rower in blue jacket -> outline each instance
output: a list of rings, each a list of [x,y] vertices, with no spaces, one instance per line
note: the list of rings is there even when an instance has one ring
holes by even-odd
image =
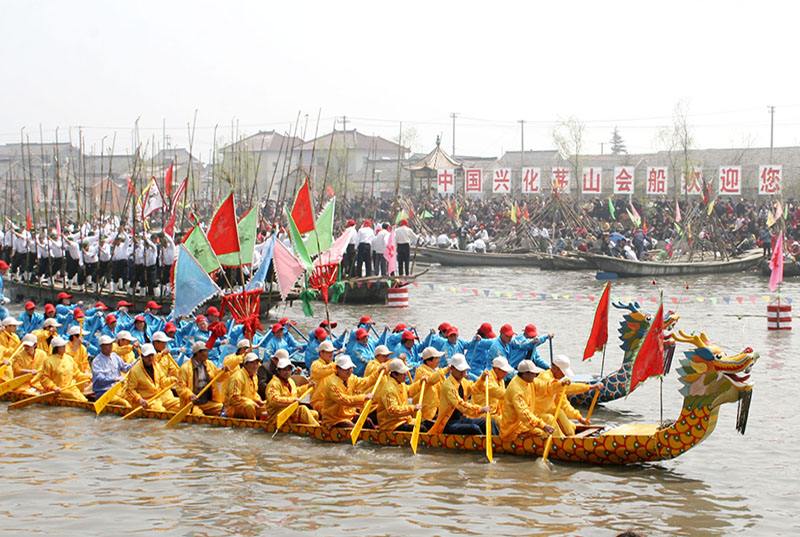
[[[522,334],[514,335],[514,341],[517,345],[511,348],[511,355],[508,359],[511,366],[516,369],[520,361],[527,359],[531,360],[540,368],[546,370],[550,367],[549,363],[540,356],[538,350],[539,346],[553,337],[553,333],[551,333],[539,336],[537,327],[533,324],[527,324]]]
[[[368,329],[361,327],[356,330],[354,335],[350,340],[346,347],[346,352],[351,358],[355,366],[353,373],[359,376],[363,376],[367,363],[374,359],[374,350],[376,346],[370,339]]]
[[[35,311],[36,304],[32,301],[27,301],[24,306],[25,311],[19,315],[18,319],[22,324],[19,328],[20,333],[25,334],[31,333],[34,330],[41,328],[44,321],[44,316],[40,313]]]
[[[477,337],[471,341],[459,337],[459,330],[454,326],[450,325],[446,330],[444,342],[436,349],[444,353],[440,359],[439,367],[446,367],[453,355],[458,354],[468,355],[473,350],[480,340]],[[442,339],[434,334],[431,339],[435,341]],[[434,346],[432,342],[429,346]]]
[[[470,375],[480,374],[485,368],[486,364],[490,363],[492,358],[489,358],[490,349],[493,345],[497,337],[490,323],[486,322],[481,324],[477,331],[476,336],[477,341],[474,344],[472,349],[466,357],[470,366]]]
[[[400,342],[392,350],[394,356],[401,359],[405,358],[406,365],[412,368],[418,367],[421,363],[421,352],[426,346],[421,342],[415,343],[416,337],[413,332],[407,330],[402,333]]]

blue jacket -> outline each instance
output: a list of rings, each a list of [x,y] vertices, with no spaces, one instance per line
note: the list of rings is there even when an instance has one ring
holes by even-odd
[[[44,320],[43,314],[34,311],[34,313],[30,314],[26,311],[25,311],[19,315],[18,320],[23,323],[19,328],[22,333],[26,334],[42,327]]]
[[[374,346],[369,340],[366,345],[365,345],[351,338],[351,343],[347,346],[346,352],[351,358],[354,364],[355,364],[354,373],[359,376],[363,376],[366,364],[374,358]]]
[[[515,343],[508,358],[510,365],[516,369],[522,360],[528,358],[532,360],[539,367],[543,369],[549,369],[549,364],[541,358],[538,352],[538,346],[551,339],[549,335],[545,335],[530,339],[524,337],[524,335],[518,334],[511,341]]]

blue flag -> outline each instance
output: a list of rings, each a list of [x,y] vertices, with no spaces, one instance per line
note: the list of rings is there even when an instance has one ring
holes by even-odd
[[[200,264],[191,254],[182,243],[179,248],[174,275],[174,304],[172,317],[178,317],[190,314],[200,305],[220,292],[220,289]]]
[[[245,290],[250,291],[259,288],[263,288],[267,273],[273,257],[276,235],[273,235],[268,241],[265,246],[261,263],[258,269],[247,284]]]

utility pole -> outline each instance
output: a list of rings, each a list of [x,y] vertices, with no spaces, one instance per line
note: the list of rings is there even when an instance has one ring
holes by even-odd
[[[454,159],[455,157],[455,153],[456,149],[455,138],[456,126],[455,122],[457,115],[457,113],[451,113],[450,116],[452,120],[452,151],[451,155]]]
[[[343,131],[345,131],[346,133],[347,127],[346,129],[347,123],[347,118],[346,116],[342,116],[341,121],[343,125]]]
[[[600,152],[601,156],[604,155],[604,142],[600,142],[600,147],[601,151]]]
[[[774,128],[774,118],[775,106],[768,106],[768,110],[770,115],[770,163],[772,163],[773,157],[773,150]]]
[[[521,130],[520,131],[521,138],[520,155],[520,181],[523,177],[524,159],[524,128],[525,120],[519,120]]]

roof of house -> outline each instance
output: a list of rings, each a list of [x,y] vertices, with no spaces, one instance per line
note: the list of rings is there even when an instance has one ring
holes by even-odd
[[[400,152],[404,154],[410,151],[408,147],[403,146],[379,136],[371,136],[360,133],[355,129],[343,131],[336,130],[309,141],[303,145],[303,151],[309,151],[316,146],[316,151],[325,150],[331,145],[331,137],[335,136],[333,142],[336,147],[341,148],[345,147],[351,150],[373,151],[377,153],[389,153],[394,155]]]
[[[284,149],[290,147],[293,142],[297,149],[303,144],[302,138],[289,136],[279,133],[274,130],[268,131],[260,131],[231,144],[222,147],[219,151],[226,152],[240,151],[255,152],[265,151],[268,152],[279,152],[283,146]]]

